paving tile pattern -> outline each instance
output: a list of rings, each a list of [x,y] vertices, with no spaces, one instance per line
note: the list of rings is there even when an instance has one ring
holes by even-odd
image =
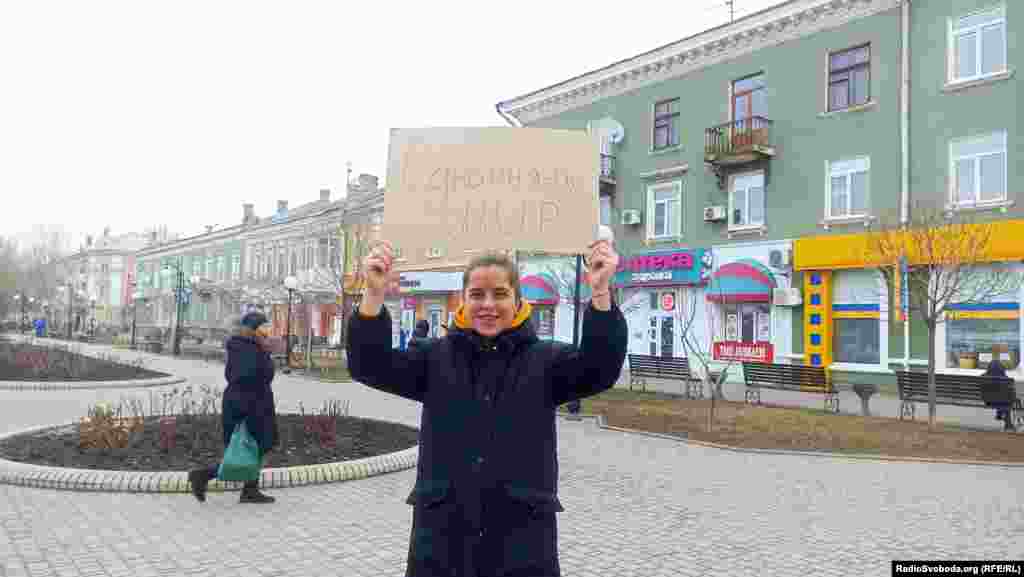
[[[692,445],[673,440],[600,429],[592,421],[559,421],[560,496],[566,510],[558,519],[564,576],[808,575],[889,575],[891,559],[1024,559],[1024,470],[989,466],[878,462],[790,455],[745,454]],[[0,485],[0,577],[84,575],[121,576],[207,575],[211,576],[402,576],[412,512],[403,502],[415,478],[412,469],[353,482],[297,487],[272,492],[279,502],[268,506],[241,505],[234,494],[212,495],[202,506],[187,495],[75,492]],[[350,399],[353,414],[416,424],[418,406],[354,383],[326,385],[293,377],[280,377],[273,386],[282,403],[318,403],[329,396]],[[0,431],[77,417],[76,409],[112,391],[30,392],[0,392]],[[191,382],[217,382],[217,368],[184,363],[171,373],[187,375]]]

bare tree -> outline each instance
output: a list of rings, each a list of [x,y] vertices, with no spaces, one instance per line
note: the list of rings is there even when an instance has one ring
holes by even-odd
[[[677,311],[676,315],[681,327],[682,341],[691,364],[696,361],[699,366],[702,385],[708,390],[710,399],[707,424],[707,431],[712,433],[715,417],[716,401],[723,398],[722,385],[735,364],[734,360],[726,360],[723,367],[722,361],[714,359],[713,344],[716,336],[724,334],[722,324],[713,307],[707,304],[706,298],[702,300],[699,295],[707,295],[711,287],[709,283],[707,290],[701,293],[695,290],[686,291],[689,297],[685,307],[676,307]],[[704,306],[704,315],[706,334],[702,336],[697,330],[697,311],[699,306]]]
[[[910,316],[920,319],[927,327],[928,349],[929,426],[934,428],[936,413],[936,389],[935,385],[936,353],[935,333],[937,325],[945,321],[948,313],[956,306],[991,303],[995,299],[1016,294],[1021,284],[1021,277],[1006,265],[993,262],[992,253],[995,227],[992,223],[972,222],[960,216],[951,218],[939,210],[921,206],[912,211],[915,216],[911,222],[903,226],[893,224],[885,225],[868,236],[866,261],[873,264],[892,294],[900,297]]]

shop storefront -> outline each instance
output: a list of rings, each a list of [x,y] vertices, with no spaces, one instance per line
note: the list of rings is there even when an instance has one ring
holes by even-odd
[[[519,260],[521,294],[524,301],[530,303],[532,307],[531,322],[540,339],[571,343],[573,339],[573,326],[576,284],[575,256],[520,255]],[[590,298],[590,289],[587,281],[584,277],[579,283],[581,307],[587,306]]]
[[[713,335],[712,358],[717,361],[778,363],[792,353],[792,304],[775,298],[778,289],[790,288],[792,275],[787,265],[792,243],[783,241],[718,247],[713,249],[713,269],[705,293],[709,334]]]
[[[908,295],[902,286],[893,287],[893,303],[889,304],[889,289],[876,264],[868,261],[868,234],[850,234],[801,239],[795,242],[794,267],[804,274],[804,362],[815,366],[830,366],[833,370],[886,372],[901,367],[922,368],[927,365],[927,333],[914,311],[904,306]],[[935,329],[936,368],[944,372],[970,370],[979,373],[995,358],[1019,378],[1021,374],[1020,359],[1022,340],[1021,287],[1010,281],[1008,290],[976,302],[958,302],[954,296],[944,318]],[[981,279],[1001,277],[1018,278],[1024,273],[1024,246],[1018,240],[1024,232],[1024,221],[1006,221],[994,224],[988,262],[963,266],[961,275]],[[962,290],[962,294],[976,294],[969,290]]]
[[[398,346],[404,348],[414,329],[417,321],[424,320],[428,322],[432,339],[444,335],[442,324],[450,326],[453,322],[455,313],[461,303],[462,281],[463,272],[459,271],[418,271],[401,273],[399,281],[399,289],[401,312],[399,342]]]
[[[693,307],[703,299],[703,287],[710,273],[711,253],[703,249],[684,249],[680,248],[639,253],[622,259],[613,284],[622,289],[620,306],[627,320],[629,331],[629,353],[659,356],[687,356],[683,339],[686,327],[690,326],[694,332],[693,337],[702,343],[705,338],[703,306]]]

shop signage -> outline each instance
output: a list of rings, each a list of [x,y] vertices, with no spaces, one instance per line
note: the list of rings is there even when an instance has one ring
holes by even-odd
[[[417,299],[414,297],[402,297],[402,310],[415,310],[417,305]]]
[[[750,343],[731,341],[714,342],[713,349],[713,356],[715,360],[757,362],[772,363],[774,356],[773,344],[765,342]]]
[[[696,285],[705,283],[710,266],[710,253],[703,249],[673,249],[642,253],[622,260],[615,276],[615,283],[619,286],[659,285],[680,284]]]
[[[665,292],[667,293],[663,293],[661,299],[662,309],[666,311],[672,311],[675,309],[674,294],[670,292]]]
[[[424,272],[409,272],[401,273],[399,279],[399,292],[405,294],[419,292],[460,292],[462,288],[462,272],[448,272],[426,271]]]

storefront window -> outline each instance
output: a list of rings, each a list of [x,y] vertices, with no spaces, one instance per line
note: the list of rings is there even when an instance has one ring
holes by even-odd
[[[725,336],[725,341],[744,342],[771,342],[770,306],[766,304],[756,303],[744,303],[742,304],[729,304],[723,305]]]
[[[1006,369],[1015,369],[1020,361],[1020,319],[987,319],[969,318],[946,320],[947,349],[948,353],[947,367],[952,367],[985,369],[991,360],[998,359]]]
[[[834,319],[833,353],[835,362],[869,364],[878,364],[880,360],[880,322],[877,318]]]
[[[534,305],[531,315],[531,322],[539,338],[554,338],[554,307]]]

